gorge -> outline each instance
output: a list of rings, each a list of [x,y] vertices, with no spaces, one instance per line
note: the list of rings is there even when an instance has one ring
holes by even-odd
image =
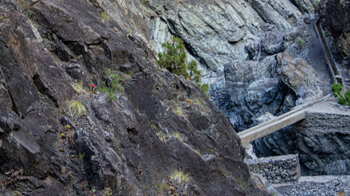
[[[316,22],[320,19],[329,46],[346,85],[350,80],[350,0],[344,0],[187,0],[0,0],[0,195],[210,195],[273,195],[275,190],[260,184],[261,179],[252,173],[245,162],[246,153],[236,132],[242,131],[283,114],[304,103],[312,102],[332,93],[333,78],[328,67],[322,45],[315,29]],[[306,176],[329,175],[350,175],[350,122],[348,116],[327,114],[308,114],[306,119],[284,129],[252,142],[255,154],[260,157],[295,154],[292,159],[300,161],[301,174]],[[157,67],[157,54],[164,51],[162,44],[173,36],[180,38],[184,43],[189,61],[196,61],[202,73],[202,82],[210,84],[210,100],[194,82]],[[350,113],[348,106],[332,105],[346,114]]]

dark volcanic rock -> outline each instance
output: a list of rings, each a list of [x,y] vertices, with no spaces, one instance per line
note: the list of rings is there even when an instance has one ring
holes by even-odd
[[[348,0],[341,1],[335,0],[322,0],[320,3],[320,7],[319,12],[323,22],[324,26],[329,30],[331,34],[335,39],[335,46],[342,56],[346,57],[350,56],[350,17],[349,13],[350,7],[350,1]]]
[[[268,195],[266,191],[258,189],[251,179],[249,171],[243,161],[244,151],[237,136],[229,123],[193,82],[171,74],[155,67],[152,52],[144,42],[124,31],[120,26],[125,26],[128,20],[117,21],[105,16],[104,10],[94,1],[47,0],[33,2],[9,0],[1,2],[0,43],[1,96],[0,109],[0,166],[1,194],[50,195],[146,195],[166,194],[189,195]],[[107,95],[98,90],[106,80],[108,68],[125,78],[120,83],[124,88],[117,93],[115,99],[110,100]],[[87,85],[92,83],[98,86],[93,94]],[[118,13],[127,12],[118,6]],[[209,160],[204,157],[216,157]]]
[[[241,131],[255,124],[258,117],[265,114],[267,112],[275,115],[279,113],[288,111],[290,107],[294,105],[294,99],[291,106],[289,103],[290,96],[294,98],[294,93],[288,89],[288,88],[281,80],[277,72],[277,62],[274,56],[269,56],[259,61],[233,61],[232,63],[225,65],[225,90],[227,94],[229,104],[226,103],[222,105],[214,98],[214,103],[230,117],[230,121],[234,126],[235,129]]]

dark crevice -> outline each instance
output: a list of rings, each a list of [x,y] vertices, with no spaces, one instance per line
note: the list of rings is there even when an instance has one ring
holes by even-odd
[[[10,97],[12,104],[12,109],[17,115],[21,116],[21,115],[17,107],[13,98],[13,96],[12,96],[10,91],[8,91],[8,93]]]
[[[51,94],[49,89],[46,87],[45,86],[41,79],[40,78],[39,74],[35,74],[32,79],[33,79],[35,85],[39,91],[41,93],[45,95],[54,103],[57,108],[59,107],[58,102],[58,100]]]
[[[0,66],[0,70],[1,76],[2,76],[4,81],[5,87],[6,88],[11,100],[12,105],[12,109],[17,115],[21,116],[19,113],[19,111],[16,105],[12,95],[11,94],[11,93],[8,89],[8,84],[7,86],[6,78]]]
[[[85,53],[85,48],[83,43],[76,41],[63,41],[64,44],[77,56],[81,55]]]

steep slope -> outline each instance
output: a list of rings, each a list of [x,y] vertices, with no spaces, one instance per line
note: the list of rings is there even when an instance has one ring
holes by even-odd
[[[0,44],[0,165],[1,195],[25,194],[32,195],[164,195],[267,195],[268,193],[257,188],[252,181],[247,166],[243,163],[244,153],[238,137],[226,119],[206,97],[194,83],[154,67],[153,53],[141,37],[128,32],[128,28],[146,32],[148,30],[137,13],[131,11],[140,4],[130,3],[127,8],[115,3],[110,9],[123,16],[110,14],[95,1],[75,0],[50,0],[32,1],[1,1]],[[107,73],[109,69],[125,79],[118,81],[123,87],[113,99],[98,89],[114,81]],[[92,94],[88,88],[88,84],[98,85]]]

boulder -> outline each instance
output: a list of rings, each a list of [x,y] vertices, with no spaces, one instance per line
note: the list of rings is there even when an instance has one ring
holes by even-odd
[[[302,103],[308,100],[314,100],[322,97],[323,93],[321,86],[321,81],[318,79],[316,71],[303,59],[299,58],[293,58],[287,53],[281,53],[276,56],[277,62],[277,72],[279,73],[282,80],[287,86],[295,92],[298,97],[298,103]]]

